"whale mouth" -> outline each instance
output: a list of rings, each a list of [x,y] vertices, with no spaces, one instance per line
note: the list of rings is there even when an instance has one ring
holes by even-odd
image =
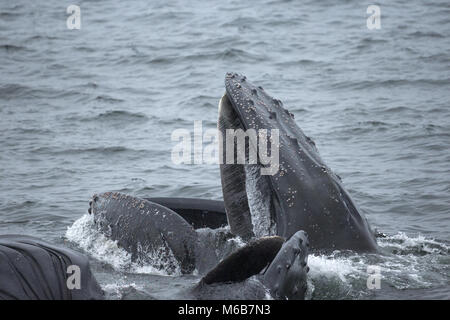
[[[306,231],[313,247],[319,250],[347,249],[373,251],[377,250],[376,241],[364,216],[357,208],[336,174],[322,160],[312,139],[306,136],[294,119],[294,115],[286,109],[281,101],[268,94],[262,87],[252,84],[245,76],[234,73],[227,73],[225,80],[226,95],[220,100],[219,109],[218,128],[222,135],[230,129],[245,131],[255,130],[259,133],[265,130],[270,142],[266,147],[272,161],[268,163],[262,160],[267,158],[261,150],[265,143],[258,140],[256,144],[248,143],[249,151],[257,145],[257,162],[253,164],[235,162],[231,164],[224,162],[220,167],[224,201],[231,232],[245,239],[257,236],[277,235],[288,238],[300,230]],[[225,143],[220,143],[224,153],[232,160],[236,160],[235,151],[230,155]],[[274,169],[263,173],[263,169]]]
[[[227,91],[219,102],[218,130],[222,135],[222,141],[220,145],[222,160],[220,167],[224,203],[230,228],[232,233],[239,236],[245,240],[255,237],[277,235],[277,207],[279,207],[268,176],[260,173],[267,166],[260,162],[259,146],[260,142],[258,132],[252,136],[246,123],[251,117],[242,118],[243,112],[242,108],[251,107],[251,102],[243,100],[237,103],[231,99]],[[240,140],[245,146],[239,155],[239,131],[245,136]],[[254,136],[258,136],[257,141],[251,140]],[[231,145],[234,150],[229,150]],[[233,137],[230,133],[236,133]],[[231,151],[233,155],[229,156]]]

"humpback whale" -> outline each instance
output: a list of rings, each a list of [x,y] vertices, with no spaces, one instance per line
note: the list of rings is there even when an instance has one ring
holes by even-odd
[[[261,87],[254,85],[244,76],[234,73],[227,73],[225,80],[226,91],[219,104],[218,129],[222,132],[228,129],[279,130],[279,169],[274,175],[261,175],[253,164],[221,164],[220,169],[224,202],[228,220],[232,233],[247,239],[255,236],[266,235],[277,235],[288,238],[299,230],[306,230],[312,250],[327,250],[346,249],[358,251],[377,251],[377,245],[373,234],[364,215],[360,212],[343,186],[339,177],[323,162],[314,143],[298,126],[292,113],[285,109],[281,101],[272,97]]]
[[[89,262],[87,257],[71,249],[60,247],[30,236],[18,235],[0,235],[0,300],[6,299],[31,300],[84,300],[103,299],[103,292],[91,272],[89,266]],[[66,283],[70,281],[70,266],[77,266],[80,277],[79,287],[71,287]]]
[[[244,247],[239,249],[221,261],[215,253],[217,248],[205,246],[193,226],[180,215],[174,211],[157,203],[115,192],[107,192],[102,194],[94,195],[90,202],[89,213],[94,215],[94,221],[99,231],[116,241],[118,245],[130,253],[134,261],[144,262],[157,256],[159,260],[165,260],[173,263],[172,268],[180,265],[182,273],[191,273],[196,269],[200,274],[209,271],[202,279],[199,284],[199,289],[203,286],[218,283],[238,282],[243,281],[253,276],[258,276],[263,284],[267,286],[274,297],[281,299],[303,298],[306,289],[307,258],[309,245],[304,231],[299,231],[287,240],[278,236],[253,239]],[[205,214],[205,210],[213,210],[217,203],[209,202],[199,203],[197,207],[202,209],[196,213]],[[177,201],[173,199],[154,198],[159,201],[174,205]],[[187,207],[182,211],[188,211]]]

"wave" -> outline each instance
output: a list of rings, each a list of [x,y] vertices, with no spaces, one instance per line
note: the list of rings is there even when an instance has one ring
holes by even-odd
[[[446,244],[435,240],[436,239],[427,238],[421,235],[418,235],[414,237],[410,237],[402,232],[398,232],[400,233],[394,235],[379,239],[379,245],[395,254],[402,255],[414,254],[415,255],[423,255],[432,254],[447,255],[450,247]]]
[[[101,147],[81,148],[77,148],[61,149],[46,147],[41,147],[33,150],[33,153],[42,153],[55,155],[64,154],[62,155],[72,154],[76,154],[95,153],[100,154],[107,155],[126,152],[146,152],[146,150],[138,150],[132,149],[122,146],[113,146],[109,147]]]
[[[382,254],[357,254],[352,252],[336,251],[330,254],[310,254],[308,258],[308,264],[310,268],[309,279],[308,299],[358,299],[370,297],[374,294],[383,295],[383,289],[393,287],[400,290],[410,289],[414,290],[418,289],[431,288],[434,283],[444,283],[449,281],[449,276],[446,272],[446,263],[444,257],[448,257],[448,251],[449,247],[446,243],[420,235],[414,236],[409,236],[402,232],[378,239],[378,243],[382,250]],[[381,292],[375,292],[367,288],[367,282],[370,274],[368,270],[369,265],[379,267],[381,278]]]
[[[110,110],[104,112],[93,115],[85,116],[87,115],[74,114],[64,117],[64,120],[70,121],[74,121],[100,123],[119,123],[123,126],[130,123],[144,123],[155,117],[149,117],[143,113],[126,111],[124,110]]]
[[[330,64],[328,62],[310,59],[300,59],[298,60],[292,60],[282,61],[277,63],[278,66],[287,67],[289,68],[294,66],[297,65],[304,67],[324,67]]]
[[[340,82],[332,84],[332,87],[336,89],[354,89],[359,90],[364,89],[387,88],[406,86],[434,86],[432,87],[446,86],[450,85],[450,79],[416,79],[412,80],[406,79],[390,79],[386,80],[368,80],[354,81]]]
[[[55,132],[51,130],[46,128],[29,128],[18,127],[14,128],[10,131],[19,134],[39,135],[55,134],[53,133]],[[0,131],[4,131],[5,130],[0,130]]]
[[[207,52],[201,52],[183,55],[169,55],[153,56],[142,54],[131,56],[122,56],[114,61],[115,64],[123,66],[124,64],[133,65],[137,64],[152,65],[167,65],[189,63],[207,60],[215,61],[222,60],[236,62],[247,61],[265,61],[268,59],[264,54],[256,53],[240,49],[232,48],[226,48],[220,51],[214,50]]]
[[[30,95],[34,90],[31,88],[27,86],[18,84],[7,84],[5,85],[0,87],[0,97],[3,99],[10,99],[17,98],[17,97]]]
[[[39,98],[52,99],[64,98],[75,97],[78,99],[83,100],[87,95],[83,93],[73,90],[62,90],[44,87],[31,87],[26,85],[11,83],[0,87],[0,98],[5,100],[18,99],[35,99]]]
[[[148,300],[149,298],[156,299],[155,297],[149,297],[148,293],[142,291],[145,289],[144,286],[134,283],[136,282],[128,283],[123,280],[119,280],[116,282],[103,285],[102,284],[102,288],[105,293],[106,299],[110,300],[114,300],[131,299],[136,300],[136,298],[142,298]]]
[[[424,37],[429,38],[444,38],[446,37],[442,34],[438,32],[432,31],[427,32],[419,31],[415,31],[417,32],[409,33],[408,35],[409,37],[420,38]]]
[[[95,97],[95,100],[98,101],[106,102],[111,103],[120,103],[125,101],[119,98],[114,98],[110,96],[106,95],[99,95]]]
[[[110,110],[112,111],[108,111],[98,114],[97,116],[91,117],[88,119],[95,121],[97,120],[102,121],[140,121],[138,122],[144,121],[144,122],[149,120],[149,119],[145,114],[141,113],[131,112],[123,110]]]
[[[13,53],[21,51],[26,51],[29,49],[23,46],[20,46],[5,44],[2,45],[0,45],[0,50],[3,50],[7,52],[5,53]]]

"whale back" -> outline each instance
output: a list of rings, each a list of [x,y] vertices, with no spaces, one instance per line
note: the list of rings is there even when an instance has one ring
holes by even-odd
[[[82,254],[70,249],[55,245],[33,237],[21,235],[0,235],[0,300],[7,299],[32,300],[82,300],[103,299],[103,292],[90,270],[88,258]],[[78,288],[76,281],[72,282],[69,277],[76,274],[79,269],[80,281]],[[69,288],[68,282],[75,286]]]

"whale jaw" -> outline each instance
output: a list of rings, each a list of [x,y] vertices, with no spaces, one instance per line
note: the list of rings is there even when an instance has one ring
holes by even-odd
[[[262,165],[257,161],[251,164],[250,157],[250,153],[255,151],[255,145],[251,144],[250,140],[245,140],[244,158],[245,163],[239,163],[237,139],[233,142],[233,156],[230,161],[226,161],[230,151],[229,144],[230,131],[236,132],[240,130],[245,133],[245,128],[229,99],[226,92],[219,102],[219,108],[218,129],[221,134],[220,151],[223,160],[220,166],[221,180],[224,202],[228,220],[231,232],[247,240],[253,237],[258,237],[276,235],[276,215],[274,206],[272,202],[273,197],[267,176],[261,174]],[[235,149],[235,142],[237,146]]]

